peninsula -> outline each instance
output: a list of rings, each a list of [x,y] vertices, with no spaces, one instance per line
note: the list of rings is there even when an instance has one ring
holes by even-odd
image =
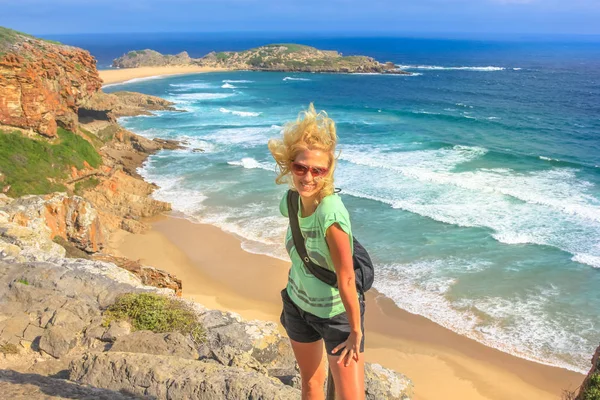
[[[309,46],[297,44],[269,44],[264,46],[238,52],[229,51],[223,52],[212,52],[200,58],[191,58],[187,52],[183,52],[176,55],[164,55],[153,50],[137,50],[131,51],[113,61],[113,67],[118,68],[158,67],[173,66],[193,66],[209,68],[232,70],[295,72],[330,73],[367,73],[390,74],[411,74],[397,68],[395,64],[391,62],[381,63],[370,57],[358,55],[354,56],[344,56],[336,51],[320,50]]]

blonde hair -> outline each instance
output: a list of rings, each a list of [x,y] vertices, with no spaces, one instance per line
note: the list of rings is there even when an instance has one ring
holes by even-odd
[[[274,181],[278,184],[288,183],[292,189],[295,189],[291,176],[291,164],[299,153],[306,150],[321,150],[329,155],[328,173],[322,179],[324,183],[317,197],[317,203],[334,192],[333,176],[336,162],[335,155],[335,149],[337,142],[336,128],[334,122],[325,111],[316,112],[313,103],[310,103],[308,109],[299,113],[297,120],[288,123],[283,127],[282,139],[269,139],[268,147],[276,162],[280,173]]]

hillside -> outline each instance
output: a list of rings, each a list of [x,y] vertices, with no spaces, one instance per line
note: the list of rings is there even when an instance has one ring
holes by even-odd
[[[132,51],[114,60],[113,66],[120,68],[131,68],[145,66],[188,65],[192,64],[201,66],[239,70],[272,71],[350,73],[374,73],[407,74],[400,70],[391,62],[381,63],[370,57],[362,56],[342,56],[339,52],[321,50],[308,46],[296,44],[270,44],[256,48],[237,52],[212,52],[201,58],[193,59],[185,52],[175,55],[164,55],[152,50],[142,50]]]

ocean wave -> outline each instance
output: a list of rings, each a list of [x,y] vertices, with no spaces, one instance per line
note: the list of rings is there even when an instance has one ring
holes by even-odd
[[[275,163],[259,162],[255,159],[250,157],[246,157],[238,161],[228,161],[227,164],[234,166],[240,166],[246,169],[262,169],[270,171],[275,171]]]
[[[187,83],[171,84],[169,86],[176,89],[173,90],[176,92],[188,91],[198,89],[209,89],[214,88],[216,87],[212,84],[204,82],[192,82],[191,83]]]
[[[221,88],[234,89],[237,87],[233,85],[230,84],[230,83],[226,83],[222,85]]]
[[[580,254],[575,254],[573,258],[572,256],[572,261],[592,266],[593,268],[597,268],[600,269],[600,256],[596,255],[586,254],[578,253]]]
[[[302,78],[290,77],[286,77],[282,79],[284,80],[282,81],[309,81],[312,79]]]
[[[236,94],[228,93],[189,93],[187,94],[178,94],[172,97],[176,100],[174,101],[180,100],[187,101],[206,100],[221,99],[233,96]]]
[[[531,294],[524,299],[520,298],[508,299],[497,297],[488,297],[450,301],[446,295],[457,282],[456,278],[445,275],[451,270],[458,271],[463,274],[477,273],[490,267],[485,260],[469,260],[451,257],[451,258],[400,264],[376,265],[377,273],[374,287],[380,292],[391,299],[401,308],[415,314],[421,315],[449,329],[486,345],[528,360],[582,372],[587,367],[582,362],[586,356],[581,350],[585,339],[572,331],[567,331],[564,326],[572,326],[549,316],[545,308],[556,297],[560,295],[560,291],[553,287],[537,287],[531,289]],[[586,325],[589,321],[577,321],[577,325]]]
[[[261,112],[238,111],[227,109],[222,107],[218,110],[223,113],[228,113],[244,117],[255,117],[261,115]]]
[[[398,68],[402,70],[418,69],[423,70],[434,70],[438,71],[443,70],[454,70],[477,71],[489,72],[494,71],[502,71],[506,69],[505,67],[489,66],[450,66],[422,65],[397,65]]]
[[[381,149],[366,149],[355,146],[346,146],[339,157],[340,161],[349,163],[337,171],[338,180],[347,194],[381,202],[395,208],[400,209],[445,223],[463,227],[485,227],[493,230],[492,237],[501,242],[511,244],[527,243],[554,247],[574,255],[582,253],[600,257],[600,248],[596,247],[596,238],[600,237],[600,201],[590,191],[594,188],[591,183],[577,178],[577,170],[572,168],[556,168],[526,173],[521,173],[508,169],[483,169],[455,172],[458,165],[477,159],[486,153],[486,149],[464,146],[434,150],[423,150],[398,152]],[[360,181],[359,176],[370,176],[368,182]]]
[[[249,80],[222,80],[223,83],[252,83],[255,81]]]
[[[539,156],[539,159],[546,161],[551,161],[560,162],[561,160],[548,157],[544,156]]]

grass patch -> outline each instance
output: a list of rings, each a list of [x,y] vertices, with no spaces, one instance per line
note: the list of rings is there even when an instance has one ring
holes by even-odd
[[[190,336],[195,343],[199,343],[205,341],[205,331],[203,327],[197,320],[196,314],[188,305],[176,299],[151,293],[129,293],[119,297],[114,304],[108,307],[104,314],[104,325],[108,326],[114,320],[125,320],[130,322],[134,330],[149,330],[156,333],[177,332]]]
[[[90,143],[81,137],[59,127],[58,132],[59,139],[54,144],[44,139],[34,139],[26,137],[19,132],[10,132],[0,131],[0,171],[6,175],[4,185],[11,185],[8,195],[14,197],[30,194],[44,194],[59,191],[67,191],[61,181],[68,178],[69,167],[74,166],[81,169],[85,160],[93,167],[98,167],[101,163],[101,157]]]
[[[582,400],[600,400],[600,373],[596,372],[592,376],[589,381],[587,386],[584,391],[581,397]]]
[[[99,178],[94,177],[90,177],[90,178],[75,183],[74,188],[74,193],[77,195],[81,196],[86,190],[91,189],[97,186],[100,182]]]
[[[16,282],[26,285],[29,285],[29,283],[27,279],[25,278],[20,278],[22,279],[18,279]]]
[[[0,344],[0,353],[7,355],[8,354],[19,354],[19,350],[17,346],[15,344],[9,343],[2,343],[4,344]]]

